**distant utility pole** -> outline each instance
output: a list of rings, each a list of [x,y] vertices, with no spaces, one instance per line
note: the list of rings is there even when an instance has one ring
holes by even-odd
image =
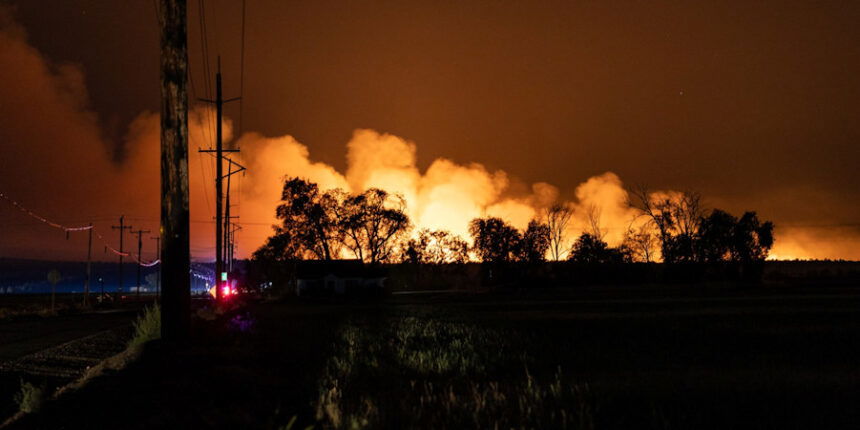
[[[232,175],[246,170],[246,168],[238,163],[229,158],[225,157],[225,159],[228,163],[228,172],[225,176],[227,180],[226,201],[225,207],[224,226],[223,234],[225,238],[223,250],[223,261],[226,261],[226,272],[232,272],[232,242],[233,232],[230,227],[231,223],[231,219],[238,218],[237,216],[231,216],[230,213],[231,206],[230,201],[231,179]]]
[[[161,239],[160,236],[153,236],[149,238],[156,240],[156,261],[160,261],[161,257],[160,242]],[[156,293],[156,299],[157,301],[160,297],[161,271],[160,268],[160,264],[156,274],[157,274]]]
[[[234,224],[229,233],[230,233],[229,240],[230,246],[228,250],[229,252],[228,257],[229,267],[229,271],[232,272],[233,270],[234,255],[236,246],[235,233],[242,229],[240,225]],[[237,216],[233,218],[238,218]]]
[[[140,301],[141,278],[142,258],[142,234],[151,232],[148,230],[143,230],[142,229],[131,232],[138,235],[138,254],[137,275],[137,286],[136,301]]]
[[[90,222],[88,232],[88,253],[86,269],[86,275],[84,287],[84,303],[83,303],[85,307],[89,305],[89,294],[91,278],[91,270],[92,248],[92,244],[93,224]]]
[[[224,270],[229,273],[232,272],[232,261],[231,263],[232,253],[233,233],[234,231],[231,227],[232,224],[231,219],[238,219],[238,216],[229,216],[229,206],[226,206],[225,210],[226,212],[224,219],[224,242],[223,252]],[[229,194],[226,201],[229,203]]]
[[[222,80],[220,66],[220,58],[219,56],[217,62],[216,85],[216,100],[199,99],[216,105],[216,149],[199,150],[200,152],[215,153],[216,157],[216,230],[215,234],[216,238],[216,248],[215,281],[216,301],[221,301],[222,297],[222,290],[220,284],[222,273],[224,273],[224,268],[223,251],[224,247],[223,238],[223,181],[224,177],[223,172],[223,152],[240,152],[236,149],[224,149],[222,137],[222,122],[223,104],[241,99],[237,97],[223,101],[222,92]]]
[[[161,86],[161,189],[162,193],[160,237],[161,241],[162,270],[165,284],[162,306],[162,337],[167,341],[174,342],[188,337],[190,322],[190,290],[191,286],[188,163],[188,100],[187,5],[186,0],[159,0]]]
[[[111,226],[112,229],[118,229],[120,234],[119,261],[119,281],[118,288],[116,294],[116,298],[117,304],[121,299],[121,293],[123,286],[123,255],[124,251],[123,244],[124,230],[131,230],[132,226],[124,226],[124,215],[120,217],[120,226]]]

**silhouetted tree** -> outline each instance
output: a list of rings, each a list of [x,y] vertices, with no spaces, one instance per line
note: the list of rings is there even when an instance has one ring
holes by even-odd
[[[731,260],[735,230],[737,226],[737,219],[729,213],[718,209],[714,209],[709,216],[703,218],[701,222],[696,245],[698,261],[711,263]]]
[[[518,249],[518,259],[523,262],[536,263],[545,261],[547,252],[550,246],[550,228],[545,224],[540,223],[536,219],[529,222],[527,229],[523,232]]]
[[[502,263],[510,262],[515,260],[517,251],[521,240],[521,236],[517,229],[509,225],[499,218],[491,217],[486,218],[479,218],[473,219],[470,223],[469,231],[473,239],[473,247],[477,255],[483,262]]]
[[[595,205],[589,205],[587,209],[586,216],[588,223],[588,233],[593,236],[600,240],[603,240],[605,236],[605,232],[603,231],[601,222],[602,214],[602,210],[599,206]]]
[[[337,212],[340,203],[335,192],[322,193],[316,184],[299,178],[288,178],[285,182],[282,194],[282,203],[277,207],[276,214],[282,225],[276,226],[275,236],[281,236],[270,241],[266,246],[279,247],[270,251],[276,254],[294,254],[299,257],[330,260],[338,256],[339,234]]]
[[[268,238],[265,243],[252,254],[249,269],[248,280],[255,289],[265,282],[271,282],[275,292],[284,293],[293,274],[293,264],[289,263],[302,258],[299,242],[289,235],[290,233],[276,226],[274,235]]]
[[[262,262],[280,262],[298,259],[301,257],[299,242],[290,236],[289,232],[285,231],[281,228],[276,226],[274,235],[268,238],[265,243],[252,254],[252,259]]]
[[[567,238],[566,236],[567,228],[574,213],[574,211],[570,206],[561,204],[555,204],[545,209],[544,215],[549,232],[549,247],[551,258],[555,261],[560,260],[567,247]]]
[[[623,248],[610,248],[607,243],[599,238],[589,233],[583,233],[575,242],[571,250],[568,260],[577,263],[594,264],[622,263],[631,261],[628,252]]]
[[[405,201],[401,196],[389,193],[383,190],[374,188],[368,190],[361,194],[347,197],[344,201],[339,213],[339,221],[338,226],[342,235],[344,245],[358,258],[366,262],[372,263],[385,262],[394,257],[393,253],[399,239],[407,233],[410,227],[409,219],[405,212]]]
[[[625,234],[623,245],[629,251],[631,260],[648,263],[655,261],[658,253],[659,245],[659,241],[650,225],[646,223],[636,228],[630,228]]]
[[[733,235],[732,252],[733,259],[742,262],[750,262],[761,261],[766,259],[774,243],[773,228],[775,227],[771,221],[760,222],[755,212],[745,212],[738,221]]]
[[[460,237],[443,230],[436,230],[422,229],[416,237],[407,241],[402,259],[417,264],[432,264],[465,263],[468,259],[469,246],[467,242]]]
[[[765,260],[773,243],[773,224],[769,221],[762,223],[758,218],[755,212],[745,212],[739,219],[724,211],[715,208],[709,216],[702,219],[699,235],[696,244],[700,261],[705,262],[711,262],[728,261],[742,263],[749,263]]]
[[[640,211],[657,230],[660,242],[663,261],[668,263],[691,262],[696,260],[695,249],[695,241],[703,215],[703,210],[701,206],[701,196],[694,192],[672,193],[651,193],[646,187],[641,187],[633,193],[637,201],[631,201],[630,205]]]

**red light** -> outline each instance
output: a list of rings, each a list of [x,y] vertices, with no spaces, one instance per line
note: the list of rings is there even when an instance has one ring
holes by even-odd
[[[222,294],[222,299],[225,298],[236,295],[237,291],[235,287],[231,287],[226,285],[224,285],[221,290]],[[216,297],[216,287],[212,286],[208,291],[210,295],[214,298]]]

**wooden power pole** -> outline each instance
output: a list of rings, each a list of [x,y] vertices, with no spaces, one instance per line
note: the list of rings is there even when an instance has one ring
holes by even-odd
[[[225,157],[225,159],[228,163],[228,172],[224,175],[227,180],[225,209],[223,233],[224,239],[222,252],[226,272],[232,272],[233,266],[232,260],[233,252],[233,231],[231,227],[232,222],[231,219],[238,218],[237,216],[231,216],[230,213],[231,206],[230,199],[231,179],[232,175],[246,170],[246,168],[238,163],[229,158]]]
[[[224,100],[222,90],[222,77],[220,69],[220,56],[217,60],[216,85],[216,100],[200,99],[216,106],[216,149],[199,150],[202,152],[214,152],[216,160],[216,204],[215,259],[215,290],[217,303],[222,300],[222,275],[224,271],[224,239],[223,180],[225,176],[223,172],[223,161],[225,152],[240,152],[236,149],[223,149],[222,123],[223,104],[241,99],[238,97]]]
[[[169,342],[187,338],[190,324],[190,248],[188,162],[188,103],[187,84],[188,74],[187,37],[187,0],[159,0],[160,43],[161,53],[161,184],[162,197],[161,214],[161,267],[164,284],[162,302],[162,337]]]
[[[161,281],[161,272],[160,267],[156,272],[157,276],[156,287],[156,297],[155,299],[157,302],[160,297]],[[160,262],[161,258],[161,251],[160,246],[161,236],[153,236],[150,238],[156,240],[156,260]]]
[[[138,235],[138,249],[137,258],[138,262],[137,267],[137,280],[136,301],[139,302],[140,300],[141,278],[142,260],[142,234],[151,232],[148,230],[144,230],[140,229],[131,233]]]
[[[86,271],[86,275],[84,287],[84,299],[83,303],[85,307],[89,306],[89,296],[91,281],[91,272],[92,250],[92,242],[93,224],[90,222],[88,232],[88,249]]]
[[[121,294],[123,287],[123,263],[124,249],[123,245],[124,231],[127,230],[131,230],[132,226],[126,226],[124,223],[124,215],[119,218],[120,222],[118,226],[111,226],[112,229],[118,229],[120,234],[119,247],[119,269],[118,273],[119,277],[118,282],[118,288],[116,292],[116,303],[119,303],[121,300]]]

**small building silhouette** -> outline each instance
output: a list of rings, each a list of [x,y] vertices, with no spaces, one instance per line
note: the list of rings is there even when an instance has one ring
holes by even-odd
[[[384,290],[386,277],[384,270],[367,266],[360,260],[347,260],[317,261],[300,261],[296,268],[296,295],[302,297],[343,295],[356,296],[381,294]]]

